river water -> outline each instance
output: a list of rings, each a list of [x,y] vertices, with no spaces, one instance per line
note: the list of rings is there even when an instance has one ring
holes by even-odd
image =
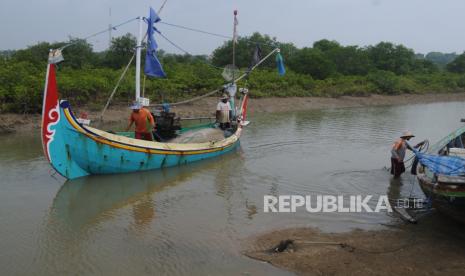
[[[417,186],[412,186],[412,175],[405,174],[400,183],[393,184],[386,169],[389,165],[389,148],[400,132],[409,129],[417,135],[413,142],[427,138],[434,142],[461,125],[460,119],[465,116],[465,104],[452,102],[394,107],[351,108],[272,114],[251,114],[252,124],[246,129],[239,150],[221,157],[186,166],[142,173],[108,176],[94,176],[64,183],[63,179],[55,175],[43,157],[38,134],[0,136],[0,275],[7,275],[266,275],[287,275],[288,273],[266,264],[249,259],[241,254],[252,237],[264,232],[282,228],[308,226],[335,232],[357,228],[368,229],[380,229],[394,220],[392,215],[385,213],[309,213],[303,210],[293,213],[263,213],[263,195],[389,195],[395,198],[413,194],[422,196]]]

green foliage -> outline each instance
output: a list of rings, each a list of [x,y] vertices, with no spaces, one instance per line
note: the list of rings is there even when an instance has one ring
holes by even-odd
[[[115,69],[119,69],[123,67],[128,63],[134,52],[137,44],[136,39],[132,34],[129,33],[124,36],[113,38],[111,42],[110,49],[106,52],[105,59],[103,63],[104,65]]]
[[[457,58],[458,55],[455,53],[445,53],[435,52],[431,52],[427,54],[426,53],[425,59],[437,65],[442,68],[443,68],[448,64]]]
[[[449,63],[446,67],[449,72],[460,73],[465,73],[465,53],[464,53],[460,55],[456,58],[456,59]]]
[[[254,92],[250,95],[254,97],[266,97],[275,96],[279,97],[300,96],[311,96],[311,92],[314,87],[314,82],[312,78],[304,75],[297,74],[291,71],[282,77],[277,74],[275,70],[269,70],[266,69],[262,70],[257,70],[251,73],[246,83],[246,85]]]
[[[44,80],[44,73],[39,70],[30,63],[28,62],[5,62],[0,68],[0,96],[1,108],[2,110],[19,112],[24,113],[33,112],[38,112],[41,106],[42,88]]]
[[[415,62],[416,59],[414,51],[405,47],[402,45],[395,45],[391,43],[387,42],[382,42],[376,45],[368,47],[367,51],[372,61],[375,68],[379,70],[389,71],[394,73],[398,75],[406,74],[414,70]]]
[[[376,92],[381,93],[393,94],[397,94],[400,92],[399,83],[399,79],[393,72],[387,71],[377,71],[370,73],[368,76],[368,80],[372,82],[375,86],[376,90]]]
[[[41,42],[33,46],[14,52],[11,57],[13,62],[28,62],[35,66],[45,66],[48,56],[50,50],[59,48],[71,42],[71,46],[66,47],[66,63],[62,66],[80,69],[87,65],[91,66],[95,64],[95,59],[96,55],[93,51],[92,46],[84,40],[72,38],[67,42],[52,43],[45,42]]]
[[[295,53],[289,60],[287,64],[288,64],[290,68],[298,73],[309,75],[316,79],[324,79],[335,74],[336,72],[336,65],[330,60],[328,60],[324,53],[320,49],[316,48],[303,48]]]
[[[252,97],[271,97],[308,96],[337,97],[346,95],[359,96],[366,96],[374,93],[391,95],[405,93],[446,92],[465,91],[465,54],[460,55],[448,64],[445,70],[440,66],[450,59],[452,54],[430,53],[425,56],[418,54],[403,46],[385,42],[363,48],[356,46],[344,46],[335,41],[323,40],[315,42],[312,46],[299,49],[289,43],[282,43],[266,35],[254,33],[251,37],[240,37],[236,49],[236,65],[244,71],[250,66],[252,55],[257,43],[261,45],[263,57],[276,47],[280,47],[286,65],[287,73],[282,77],[277,74],[275,60],[273,56],[239,84],[250,88]],[[61,47],[68,43],[73,43],[63,51],[65,61],[58,66],[57,80],[61,97],[70,100],[72,104],[84,104],[96,110],[106,101],[124,68],[133,54],[136,46],[136,40],[131,34],[113,39],[110,49],[104,52],[93,52],[92,46],[83,40],[72,39],[68,42],[60,42],[52,43],[42,42],[21,50],[0,52],[0,112],[37,113],[41,109],[46,63],[49,50]],[[225,83],[221,75],[223,65],[232,64],[232,42],[229,41],[214,51],[212,57],[168,54],[159,50],[158,55],[168,76],[166,79],[145,79],[145,96],[156,102],[170,102],[182,100],[205,94],[220,87]],[[135,68],[131,67],[116,93],[114,100],[121,102],[131,102],[134,96]]]
[[[263,57],[275,48],[279,47],[282,54],[285,58],[298,50],[292,43],[281,43],[267,35],[262,35],[256,32],[251,37],[239,37],[236,46],[236,66],[240,68],[247,68],[251,65],[253,53],[257,44],[259,45],[262,50],[262,55]],[[233,44],[231,39],[224,44],[213,51],[212,56],[212,63],[217,66],[222,67],[232,63]],[[273,59],[269,59],[262,64],[262,67],[269,68],[274,68],[275,64]]]

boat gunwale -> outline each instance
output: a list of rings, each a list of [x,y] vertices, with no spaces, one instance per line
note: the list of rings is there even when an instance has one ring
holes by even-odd
[[[78,122],[67,100],[60,100],[60,108],[63,109],[65,116],[70,124],[76,131],[85,135],[91,139],[99,143],[105,143],[105,141],[121,145],[125,148],[123,149],[132,150],[125,147],[133,147],[139,149],[138,151],[149,153],[170,154],[200,154],[219,151],[234,146],[236,142],[238,142],[242,131],[242,127],[240,124],[235,133],[229,137],[219,141],[199,143],[162,143],[158,142],[141,140],[114,134],[95,128],[84,125]],[[114,146],[116,145],[109,144],[109,146]],[[151,152],[153,151],[161,151],[159,152]]]

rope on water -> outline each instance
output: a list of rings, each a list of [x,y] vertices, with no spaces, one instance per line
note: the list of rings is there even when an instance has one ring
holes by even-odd
[[[361,247],[353,245],[349,243],[340,242],[332,241],[311,241],[296,239],[298,240],[287,239],[289,240],[283,240],[277,245],[272,248],[267,250],[268,252],[273,253],[281,253],[285,251],[289,248],[296,244],[307,245],[322,245],[337,246],[350,252],[360,251],[360,252],[372,254],[383,254],[394,253],[416,244],[415,233],[414,232],[408,236],[405,243],[401,245],[394,248],[386,249],[374,250]]]

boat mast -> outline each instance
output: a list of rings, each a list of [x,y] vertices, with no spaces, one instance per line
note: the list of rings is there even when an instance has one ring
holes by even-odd
[[[112,17],[111,6],[109,9],[109,48],[111,47],[112,35],[112,30],[111,15]]]
[[[233,83],[235,83],[235,71],[236,57],[235,53],[236,49],[237,31],[237,14],[238,14],[237,10],[234,10],[234,20],[233,37],[233,42],[232,40],[233,46],[232,44],[233,50],[232,56],[233,74]]]
[[[135,83],[136,81],[135,90],[135,98],[137,101],[140,97],[140,91],[141,63],[141,59],[142,41],[142,37],[143,33],[142,29],[143,25],[143,17],[140,16],[138,19],[139,21],[139,32],[137,40],[136,53],[136,70]]]

